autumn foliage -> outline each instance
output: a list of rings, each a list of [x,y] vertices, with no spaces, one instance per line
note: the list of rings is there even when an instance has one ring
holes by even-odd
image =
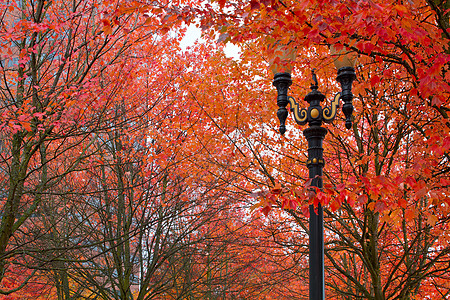
[[[308,299],[308,205],[321,203],[325,210],[325,278],[327,299],[444,299],[450,295],[450,233],[450,164],[449,2],[436,0],[392,1],[371,0],[325,1],[256,0],[248,1],[97,1],[93,0],[57,1],[26,0],[1,2],[0,49],[0,299]],[[290,92],[300,104],[311,83],[311,69],[315,68],[321,92],[327,96],[326,106],[339,89],[329,48],[345,49],[357,55],[353,128],[345,129],[342,113],[326,127],[324,189],[313,189],[305,164],[307,144],[301,129],[289,118],[285,136],[277,134],[276,95],[268,65],[274,58],[274,43],[295,45],[297,53]],[[202,28],[202,39],[185,49],[179,46],[188,25]],[[229,43],[240,46],[239,59],[227,57],[223,48]]]

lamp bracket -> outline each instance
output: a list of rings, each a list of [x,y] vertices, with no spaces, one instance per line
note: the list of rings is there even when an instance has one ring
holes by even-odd
[[[290,96],[289,95],[288,100],[290,104],[290,109],[292,113],[293,111],[294,118],[297,124],[302,125],[302,126],[306,124],[308,120],[308,110],[304,108],[300,108],[300,106],[296,101],[294,97]]]
[[[341,93],[339,91],[335,96],[330,106],[325,107],[323,110],[323,121],[327,123],[331,123],[334,119],[335,118],[337,113],[337,109],[339,108],[339,102],[341,97]]]

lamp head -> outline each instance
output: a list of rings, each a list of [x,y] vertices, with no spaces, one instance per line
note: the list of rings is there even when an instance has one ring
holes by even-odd
[[[296,58],[297,50],[292,41],[287,44],[283,44],[277,41],[273,46],[269,48],[273,53],[269,61],[269,65],[270,69],[273,73],[273,75],[280,73],[292,73],[292,65]]]
[[[352,98],[353,100],[352,87],[353,82],[356,78],[356,76],[354,67],[356,62],[357,55],[355,52],[349,51],[345,46],[339,50],[333,45],[330,48],[331,55],[333,56],[334,64],[338,70],[337,75],[337,80],[341,86],[341,93],[340,98],[344,103],[342,109],[345,116],[345,125],[348,130],[352,127],[352,117],[353,109]]]
[[[338,70],[345,67],[354,67],[357,59],[357,55],[355,52],[351,51],[345,47],[340,48],[339,51],[336,46],[332,45],[330,47],[331,56],[332,55],[335,66]]]

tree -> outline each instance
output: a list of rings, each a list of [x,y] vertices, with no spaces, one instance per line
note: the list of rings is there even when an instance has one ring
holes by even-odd
[[[22,288],[39,270],[48,266],[48,261],[42,258],[41,253],[56,252],[41,243],[44,248],[27,248],[33,243],[52,234],[54,224],[42,219],[53,214],[52,209],[69,204],[64,197],[54,197],[53,191],[61,190],[61,184],[70,176],[74,176],[97,150],[93,147],[95,135],[109,130],[111,116],[108,108],[111,103],[105,90],[113,91],[124,79],[119,72],[126,70],[125,59],[133,55],[133,45],[151,39],[159,28],[138,14],[130,14],[112,17],[111,11],[117,7],[116,3],[104,3],[93,1],[76,1],[68,4],[63,1],[7,1],[2,4],[2,50],[1,72],[2,130],[1,159],[3,196],[1,201],[0,218],[0,283],[9,276],[9,272],[23,265],[32,271],[28,276],[14,286],[0,289],[1,294],[9,294]],[[106,74],[112,75],[113,69],[117,76],[102,80]]]

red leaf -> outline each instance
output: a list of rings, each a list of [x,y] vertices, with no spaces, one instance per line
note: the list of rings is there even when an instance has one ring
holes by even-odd
[[[408,176],[405,181],[410,187],[412,187],[416,185],[417,183],[415,179],[411,176]]]
[[[407,202],[403,197],[399,197],[398,200],[398,205],[403,208],[406,208],[407,204]]]
[[[370,82],[370,83],[372,87],[379,83],[380,81],[380,77],[377,75],[375,75],[371,77]]]
[[[355,199],[354,195],[350,194],[349,196],[348,194],[347,200],[346,198],[348,204],[352,207],[352,205],[353,207],[355,203]]]
[[[259,1],[256,0],[252,0],[250,3],[251,9],[254,10],[258,10],[260,8],[260,4]]]
[[[321,23],[318,25],[318,29],[321,31],[323,31],[328,28],[328,25],[324,22],[322,23]]]
[[[219,43],[223,42],[229,38],[229,34],[227,33],[223,33],[219,35],[218,42]]]
[[[364,204],[367,203],[367,195],[365,194],[363,194],[359,196],[358,199],[355,200],[360,204]]]
[[[269,211],[270,213],[271,208],[270,206],[265,206],[265,207],[261,209],[261,211],[267,218]]]
[[[282,190],[281,185],[278,183],[276,183],[274,187],[274,188],[271,189],[271,192],[274,194],[280,194]]]
[[[345,185],[344,183],[340,183],[342,184],[338,184],[336,187],[336,191],[340,192],[344,190],[346,186]]]
[[[382,201],[377,201],[375,204],[375,208],[374,206],[375,211],[380,212],[384,211],[385,209],[386,211],[387,205]]]
[[[429,190],[425,187],[426,188],[421,188],[421,189],[415,192],[416,196],[417,201],[418,200],[422,198],[424,196],[425,196],[428,191]]]
[[[294,210],[296,209],[298,205],[296,201],[292,200],[290,200],[289,203],[289,208],[293,210]]]

